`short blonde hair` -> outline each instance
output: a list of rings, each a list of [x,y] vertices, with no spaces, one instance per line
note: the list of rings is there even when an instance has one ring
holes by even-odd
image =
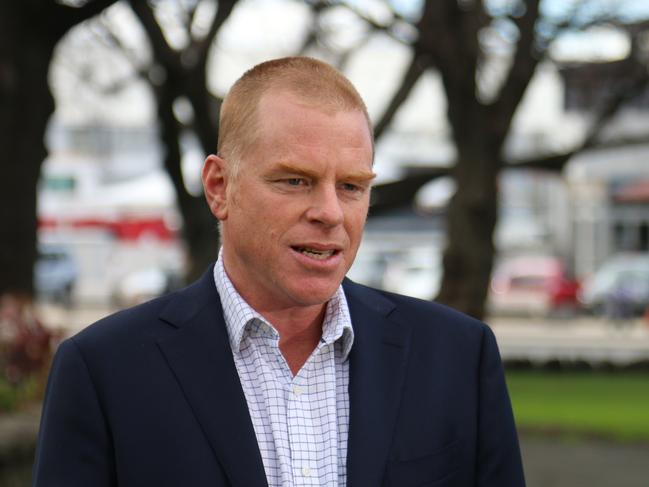
[[[258,129],[257,109],[262,96],[270,90],[286,91],[298,97],[314,107],[329,111],[361,111],[366,119],[371,139],[373,130],[366,106],[358,92],[349,80],[332,66],[321,61],[307,57],[287,57],[269,61],[256,65],[241,76],[234,84],[221,105],[217,154],[227,161],[232,178],[236,176],[239,163],[249,149],[256,144]]]

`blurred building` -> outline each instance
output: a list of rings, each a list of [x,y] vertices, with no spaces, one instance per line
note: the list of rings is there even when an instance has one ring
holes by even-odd
[[[154,129],[113,126],[101,123],[78,126],[57,125],[55,121],[50,128],[47,139],[51,154],[44,163],[39,186],[38,214],[39,218],[39,240],[44,244],[53,245],[74,260],[78,274],[73,286],[71,302],[77,302],[105,304],[115,300],[123,294],[124,283],[134,281],[133,275],[151,276],[154,271],[164,280],[183,273],[184,264],[183,246],[179,235],[180,218],[175,205],[175,193],[166,173],[160,168],[160,154]],[[144,290],[143,286],[156,286],[163,290],[167,282],[160,283],[149,277],[150,284],[142,284],[134,293],[157,294],[150,290]]]
[[[44,169],[40,208],[43,230],[50,236],[61,236],[63,230],[96,235],[122,249],[134,249],[141,244],[163,248],[179,248],[173,192],[160,166],[161,150],[157,141],[154,103],[145,83],[136,78],[117,92],[99,93],[83,74],[94,73],[92,78],[104,85],[123,80],[131,72],[127,60],[101,43],[92,42],[93,32],[77,28],[60,47],[51,74],[58,107],[50,132],[51,157]],[[619,145],[596,149],[575,156],[562,175],[545,171],[503,171],[500,183],[502,208],[495,239],[503,260],[523,254],[554,256],[579,277],[590,274],[608,256],[622,249],[647,249],[646,201],[631,184],[649,178],[649,144]],[[560,153],[577,145],[583,134],[588,111],[621,81],[624,63],[566,64],[560,71],[552,63],[541,63],[515,116],[505,150],[511,159],[524,159],[541,154]],[[443,87],[438,75],[430,71],[420,79],[394,119],[391,127],[378,142],[375,165],[379,184],[403,178],[408,169],[450,166],[456,153],[450,141]],[[401,262],[390,276],[399,276],[405,268],[420,275],[420,260],[437,276],[444,242],[443,209],[453,190],[443,179],[421,188],[408,205],[368,222],[364,246],[376,256],[378,269],[386,266],[385,256]],[[220,37],[216,52],[219,64],[210,64],[210,86],[215,93],[223,93],[247,67],[263,59],[295,51],[311,12],[306,4],[286,4],[280,14],[292,22],[267,22],[270,16],[280,11],[271,1],[268,5],[241,4]],[[377,121],[399,82],[412,53],[405,47],[384,36],[375,36],[348,60],[345,70],[367,102],[372,119]],[[649,126],[645,110],[649,97],[645,92],[630,104],[606,135],[612,140],[621,134],[637,137]],[[149,259],[174,263],[180,258],[146,250],[142,257],[84,257],[94,269],[94,283],[102,283],[101,269],[117,265],[127,268],[153,266]],[[198,176],[203,157],[194,140],[184,143],[184,172],[189,191],[201,191]],[[137,23],[129,9],[119,5],[112,10],[120,25]],[[429,297],[436,283],[422,280],[421,295]],[[142,33],[133,27],[132,46],[143,44]],[[367,278],[374,283],[379,273],[373,271]]]
[[[572,252],[577,274],[582,276],[591,274],[602,262],[615,253],[624,252],[649,252],[649,142],[649,87],[645,86],[626,101],[603,134],[601,146],[578,154],[568,165],[565,174],[569,186],[572,210],[571,219],[573,238]],[[621,61],[573,64],[562,67],[561,75],[564,86],[564,105],[567,114],[585,115],[600,107],[613,94],[633,86],[630,81],[630,70],[634,69],[626,59]]]

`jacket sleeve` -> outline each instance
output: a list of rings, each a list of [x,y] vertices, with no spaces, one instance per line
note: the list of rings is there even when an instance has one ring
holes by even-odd
[[[54,358],[47,387],[42,416],[33,474],[33,487],[107,487],[116,485],[113,450],[109,429],[99,398],[88,367],[80,349],[73,339],[68,339],[60,345]]]
[[[525,482],[517,434],[501,361],[495,338],[490,328],[485,325],[485,331],[483,336],[480,363],[480,380],[478,430],[477,473],[477,487],[525,487]]]

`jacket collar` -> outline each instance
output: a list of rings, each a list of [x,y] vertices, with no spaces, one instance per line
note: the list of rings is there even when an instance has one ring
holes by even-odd
[[[186,397],[214,453],[233,486],[267,486],[263,465],[245,398],[234,363],[219,299],[212,276],[212,266],[200,280],[179,293],[162,311],[160,319],[179,329],[177,333],[159,340],[158,344]]]

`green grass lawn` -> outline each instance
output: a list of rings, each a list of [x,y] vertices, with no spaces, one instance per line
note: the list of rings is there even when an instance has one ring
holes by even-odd
[[[649,372],[561,372],[509,370],[506,375],[513,407],[519,429],[526,430],[556,432],[572,435],[589,435],[606,437],[620,440],[649,441]]]

